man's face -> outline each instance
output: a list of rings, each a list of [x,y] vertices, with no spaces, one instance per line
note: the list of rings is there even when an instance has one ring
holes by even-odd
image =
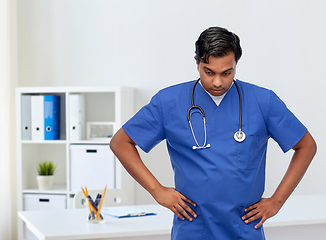
[[[204,89],[212,95],[215,96],[220,96],[227,92],[231,85],[235,75],[236,69],[236,65],[235,56],[233,52],[229,52],[226,56],[220,57],[216,57],[210,56],[208,59],[208,63],[199,62],[199,64],[197,60],[197,68],[199,72],[200,78],[201,83]]]

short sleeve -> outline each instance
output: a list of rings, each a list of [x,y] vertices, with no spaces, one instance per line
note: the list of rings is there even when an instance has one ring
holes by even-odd
[[[306,127],[302,124],[292,112],[288,109],[284,103],[274,92],[270,91],[270,102],[268,118],[267,124],[268,130],[269,135],[276,141],[284,152],[286,152],[293,148],[301,139],[307,131]]]
[[[141,149],[147,153],[155,146],[160,142],[165,139],[163,123],[160,100],[159,95],[160,97],[160,92],[153,96],[149,104],[146,105],[141,109],[127,122],[123,126],[124,130],[127,134]]]

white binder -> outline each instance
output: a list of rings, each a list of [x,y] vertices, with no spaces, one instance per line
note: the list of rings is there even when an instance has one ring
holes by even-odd
[[[85,140],[85,96],[82,94],[70,94],[69,97],[69,132],[70,140],[72,141],[76,141]]]
[[[33,142],[34,141],[40,141],[44,140],[44,97],[42,96],[31,96],[31,123],[32,129],[31,134]]]
[[[24,140],[30,140],[32,139],[31,134],[31,95],[22,95],[21,98],[21,139]]]

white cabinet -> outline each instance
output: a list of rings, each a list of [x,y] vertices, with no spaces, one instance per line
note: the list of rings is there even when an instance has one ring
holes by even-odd
[[[43,194],[29,194],[25,193],[23,198],[24,204],[23,208],[27,211],[40,210],[38,211],[45,210],[61,210],[66,208],[66,195],[55,195],[51,194],[47,195]],[[24,235],[26,239],[36,239],[36,237],[25,225],[24,230]]]
[[[76,181],[81,181],[73,179],[72,168],[71,150],[80,145],[91,146],[99,146],[108,149],[111,137],[93,138],[96,140],[87,140],[87,123],[93,123],[97,124],[105,123],[109,123],[114,126],[113,133],[119,129],[134,113],[134,89],[125,87],[27,87],[16,89],[17,143],[17,167],[18,211],[24,210],[24,194],[33,194],[64,195],[67,200],[66,205],[68,209],[72,206],[71,202],[74,195],[78,190],[70,186]],[[60,96],[60,139],[56,140],[42,140],[45,138],[36,138],[39,140],[32,140],[31,117],[31,96],[55,95]],[[117,159],[113,156],[113,162],[109,163],[113,168],[111,172],[108,172],[112,178],[112,184],[110,187],[123,189],[128,195],[127,204],[134,204],[134,181],[125,170]],[[56,172],[54,176],[54,187],[50,190],[39,190],[37,184],[36,178],[37,174],[37,163],[45,160],[52,160],[57,166]],[[23,227],[22,222],[18,222],[18,233],[19,239],[23,239],[22,231]],[[92,171],[99,171],[104,174],[101,168],[101,160]],[[76,130],[82,131],[76,134]]]

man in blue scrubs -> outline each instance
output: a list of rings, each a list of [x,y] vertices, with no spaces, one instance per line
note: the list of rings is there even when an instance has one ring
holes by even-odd
[[[242,53],[238,36],[224,28],[212,27],[203,32],[196,42],[196,60],[200,81],[195,85],[196,80],[179,84],[161,90],[151,99],[150,103],[145,106],[119,130],[111,140],[111,148],[128,172],[153,196],[158,203],[168,208],[175,213],[171,239],[185,239],[260,240],[265,239],[262,224],[269,218],[275,215],[280,209],[302,178],[316,152],[316,143],[305,127],[276,95],[273,91],[238,80],[234,81],[237,63]],[[264,191],[267,141],[272,137],[284,152],[294,149],[293,157],[286,173],[274,194],[268,198],[261,198]],[[138,145],[143,151],[148,152],[157,144],[165,138],[175,176],[175,188],[162,186],[143,163],[135,146]],[[206,126],[199,111],[195,109],[190,111],[191,127],[187,118],[188,109],[192,106],[191,94],[194,86],[193,98],[194,104],[201,107],[205,114]],[[240,115],[242,116],[241,129],[246,135],[245,141],[237,142],[234,135],[239,129]]]

